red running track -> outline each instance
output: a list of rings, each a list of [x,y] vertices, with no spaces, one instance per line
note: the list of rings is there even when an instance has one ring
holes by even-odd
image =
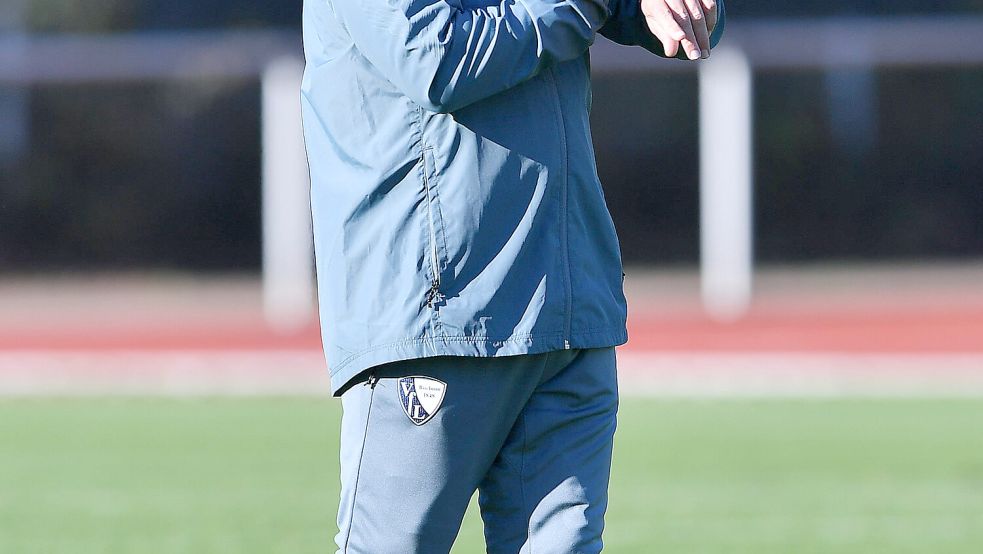
[[[945,352],[983,353],[983,308],[971,307],[964,309],[951,308],[944,310],[909,309],[867,310],[857,314],[838,311],[819,313],[783,311],[758,311],[734,323],[718,323],[696,314],[658,315],[652,312],[632,313],[629,318],[629,342],[625,349],[650,351],[805,352],[809,351],[926,353]],[[138,350],[300,350],[321,348],[317,326],[313,324],[297,333],[282,335],[271,332],[259,317],[198,320],[162,320],[142,318],[104,322],[66,324],[40,328],[0,327],[0,350],[71,350],[75,351]]]

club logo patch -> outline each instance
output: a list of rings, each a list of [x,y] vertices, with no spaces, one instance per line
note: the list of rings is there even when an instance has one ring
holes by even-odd
[[[415,425],[422,425],[431,419],[439,409],[445,396],[446,384],[438,380],[420,376],[412,376],[398,379],[398,392],[404,412]]]

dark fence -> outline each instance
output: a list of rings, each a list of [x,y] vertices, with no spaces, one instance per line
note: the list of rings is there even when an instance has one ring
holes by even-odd
[[[23,156],[5,161],[0,174],[0,265],[3,269],[118,268],[257,269],[260,249],[258,89],[256,82],[234,79],[139,85],[43,85],[30,90],[29,140]],[[876,95],[862,123],[873,134],[854,137],[833,125],[827,75],[817,72],[769,73],[756,75],[755,163],[756,253],[759,260],[772,262],[868,259],[983,257],[983,128],[975,114],[983,113],[983,70],[905,69],[873,72]],[[650,263],[695,263],[698,245],[698,167],[695,76],[690,73],[599,77],[595,79],[592,116],[599,169],[627,261]]]

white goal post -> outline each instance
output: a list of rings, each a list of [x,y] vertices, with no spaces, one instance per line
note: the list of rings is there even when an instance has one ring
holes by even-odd
[[[741,317],[750,305],[753,287],[753,108],[752,85],[754,72],[805,69],[869,71],[877,67],[983,66],[983,17],[977,15],[924,17],[788,19],[732,22],[709,59],[694,64],[657,58],[637,49],[620,49],[608,43],[597,43],[591,54],[594,74],[699,71],[700,221],[701,294],[707,315],[724,322]]]
[[[264,313],[269,325],[280,332],[291,332],[310,324],[315,298],[312,231],[310,207],[310,185],[299,101],[304,62],[296,57],[285,57],[271,60],[261,74],[262,106],[261,120],[262,138],[262,279]]]

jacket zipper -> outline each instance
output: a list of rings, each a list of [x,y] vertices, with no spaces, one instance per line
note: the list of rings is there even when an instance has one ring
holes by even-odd
[[[567,213],[569,178],[568,180],[567,144],[564,124],[561,111],[562,107],[553,67],[549,67],[546,72],[551,85],[556,104],[556,114],[562,155],[561,164],[562,187],[561,192],[561,253],[564,263],[564,277],[566,285],[566,290],[563,339],[564,349],[571,349],[570,338],[572,313],[572,282],[569,257],[568,228]]]
[[[428,306],[434,307],[438,301],[440,296],[440,276],[438,260],[438,252],[432,193],[426,154],[430,147],[425,147],[421,155],[421,162],[423,165],[423,175],[426,194],[429,232],[430,259],[431,273],[431,286],[427,293],[426,302]]]

